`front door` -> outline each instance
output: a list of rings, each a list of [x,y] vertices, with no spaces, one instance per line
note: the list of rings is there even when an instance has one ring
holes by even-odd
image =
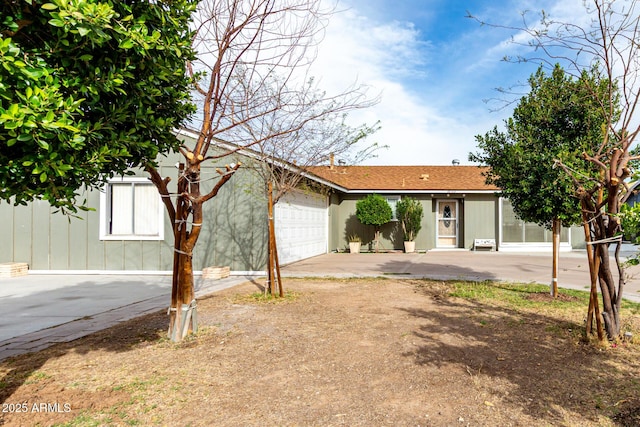
[[[436,246],[439,248],[458,248],[458,201],[456,200],[443,199],[437,201],[436,230]]]

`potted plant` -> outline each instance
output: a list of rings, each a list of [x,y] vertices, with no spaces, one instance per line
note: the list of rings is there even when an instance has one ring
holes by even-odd
[[[421,224],[423,216],[423,208],[421,203],[417,200],[410,197],[406,197],[397,202],[396,209],[396,215],[401,224],[404,236],[405,253],[411,253],[415,251],[415,239],[421,228]]]
[[[350,253],[359,253],[360,251],[361,243],[361,239],[357,234],[353,234],[348,237]]]
[[[356,216],[361,223],[367,225],[373,225],[375,228],[375,251],[378,252],[380,239],[380,227],[385,224],[391,221],[393,214],[392,210],[385,198],[376,194],[370,194],[363,199],[359,200],[356,204]]]

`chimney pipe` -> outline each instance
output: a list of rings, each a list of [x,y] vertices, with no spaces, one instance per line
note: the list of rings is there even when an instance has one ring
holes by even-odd
[[[330,169],[333,170],[334,168],[334,155],[332,152],[329,156],[330,165]]]

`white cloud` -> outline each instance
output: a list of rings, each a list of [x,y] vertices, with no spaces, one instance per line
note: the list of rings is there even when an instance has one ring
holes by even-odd
[[[353,7],[332,16],[311,74],[318,76],[320,86],[334,93],[343,91],[355,82],[370,86],[371,94],[381,94],[381,103],[367,110],[353,113],[350,122],[355,125],[365,122],[372,124],[379,120],[383,128],[369,140],[391,148],[379,152],[379,157],[365,162],[369,164],[403,165],[420,164],[449,164],[454,158],[467,163],[468,153],[475,150],[475,135],[484,134],[511,114],[508,110],[494,113],[481,100],[498,94],[493,89],[524,82],[535,66],[522,66],[500,63],[503,56],[521,49],[509,42],[512,31],[498,31],[475,24],[470,20],[458,25],[464,30],[442,35],[437,45],[429,41],[419,28],[410,22],[403,22],[372,10],[373,4],[363,4],[363,9]],[[481,12],[501,22],[517,23],[522,10],[538,10],[543,7],[559,18],[569,18],[584,12],[581,0],[555,0],[551,2],[535,2],[512,5],[489,3],[493,11],[486,9]]]
[[[425,51],[429,50],[429,44],[420,39],[420,33],[413,25],[396,21],[376,22],[369,18],[359,15],[356,9],[333,15],[311,73],[320,76],[319,84],[331,93],[343,90],[355,82],[369,86],[371,94],[381,94],[381,103],[367,110],[355,112],[350,116],[352,124],[356,125],[365,122],[371,125],[380,119],[382,127],[369,141],[390,146],[388,150],[379,151],[379,158],[366,162],[372,164],[436,164],[449,163],[452,158],[446,147],[451,145],[449,133],[454,125],[453,121],[441,115],[427,104],[421,93],[416,93],[403,83],[404,78],[424,75]]]

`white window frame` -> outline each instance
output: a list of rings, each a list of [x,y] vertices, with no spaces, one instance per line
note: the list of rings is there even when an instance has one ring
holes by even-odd
[[[154,234],[141,235],[131,234],[114,235],[109,233],[109,226],[111,210],[110,201],[110,188],[111,184],[140,184],[151,185],[155,190],[155,187],[147,177],[117,177],[109,180],[106,187],[100,193],[100,206],[99,235],[99,240],[123,240],[138,241],[149,240],[153,241],[164,240],[164,205],[160,200],[160,196],[158,193],[158,232]]]
[[[511,251],[515,252],[520,251],[542,251],[551,250],[553,245],[551,241],[547,242],[504,242],[504,233],[503,228],[504,224],[503,203],[509,201],[504,197],[500,197],[498,205],[499,222],[498,233],[500,251]],[[567,240],[560,240],[560,251],[572,251],[572,232],[571,227],[567,227]],[[522,232],[524,241],[524,227]]]

